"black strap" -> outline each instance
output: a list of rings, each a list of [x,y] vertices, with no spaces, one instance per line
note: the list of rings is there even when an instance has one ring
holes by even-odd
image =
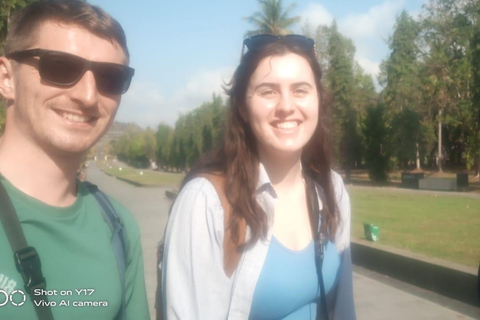
[[[126,297],[125,278],[127,259],[126,255],[127,251],[127,247],[126,234],[123,222],[117,213],[115,209],[105,194],[99,190],[97,186],[91,183],[85,181],[84,183],[91,193],[96,199],[100,206],[105,221],[112,231],[112,246],[116,260],[120,278],[121,290],[121,311],[120,320],[126,320]]]
[[[34,307],[38,320],[54,320],[53,315],[49,306],[40,305],[41,300],[48,302],[48,295],[40,294],[34,294],[34,290],[41,289],[45,292],[46,288],[46,282],[41,270],[41,261],[35,248],[28,246],[27,242],[19,221],[18,216],[8,195],[2,183],[0,182],[0,208],[0,221],[3,226],[6,235],[10,244],[14,257],[17,269],[22,276],[25,284],[25,289],[34,303]]]
[[[326,300],[326,295],[322,272],[324,255],[324,249],[326,237],[327,225],[324,210],[319,209],[318,195],[313,180],[307,175],[305,175],[306,188],[310,220],[315,241],[315,261],[318,280],[320,288],[320,294],[319,301],[317,303],[317,307],[316,320],[328,320],[328,314]],[[319,194],[324,204],[324,194]]]

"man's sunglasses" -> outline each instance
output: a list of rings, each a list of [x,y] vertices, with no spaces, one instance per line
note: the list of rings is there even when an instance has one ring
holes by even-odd
[[[134,69],[121,64],[102,62],[90,61],[75,55],[63,52],[40,49],[39,48],[14,52],[6,55],[7,59],[20,60],[32,57],[39,57],[39,73],[42,80],[58,86],[65,87],[72,86],[79,81],[87,70],[91,70],[93,72],[97,87],[100,92],[107,94],[119,95],[124,93],[128,90],[134,73]]]
[[[242,57],[243,55],[243,48],[246,47],[250,51],[254,51],[259,50],[268,45],[275,42],[280,41],[299,47],[302,51],[309,52],[315,52],[315,44],[313,39],[301,35],[291,34],[292,35],[279,36],[264,34],[266,35],[258,35],[247,38],[243,40]]]

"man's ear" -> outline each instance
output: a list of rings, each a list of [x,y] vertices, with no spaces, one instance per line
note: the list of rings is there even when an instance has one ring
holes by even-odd
[[[5,57],[1,56],[0,59],[0,95],[8,101],[13,101],[15,97],[14,91],[13,71],[13,67],[9,59]]]

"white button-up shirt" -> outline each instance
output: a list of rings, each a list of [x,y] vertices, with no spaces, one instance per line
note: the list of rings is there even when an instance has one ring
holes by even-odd
[[[272,237],[275,201],[277,197],[263,165],[260,166],[257,188],[257,201],[268,216],[269,226],[266,239],[259,239],[255,245],[244,252],[234,274],[230,277],[225,276],[223,260],[224,220],[222,205],[213,185],[205,178],[201,177],[192,179],[181,190],[173,205],[165,236],[164,256],[161,267],[163,271],[163,284],[162,293],[165,319],[243,320],[248,319],[255,287],[264,263]],[[335,244],[341,255],[341,267],[338,284],[327,296],[327,306],[331,319],[355,319],[352,288],[352,276],[350,252],[350,202],[341,177],[332,171],[332,180],[338,207],[340,212],[337,232],[335,238]],[[315,183],[318,195],[321,187]],[[250,231],[247,226],[247,238]]]

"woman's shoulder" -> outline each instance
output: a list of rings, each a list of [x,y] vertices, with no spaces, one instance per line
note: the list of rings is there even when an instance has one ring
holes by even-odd
[[[211,212],[213,219],[223,219],[223,210],[219,196],[214,186],[210,180],[205,177],[194,177],[183,186],[175,200],[174,208],[177,204],[183,207],[188,206],[193,208],[197,211],[206,208],[202,211]]]
[[[350,200],[341,175],[336,172],[332,170],[331,176],[338,208],[337,223],[337,231],[335,237],[335,243],[338,250],[342,252],[350,246],[350,239],[351,215]]]
[[[198,176],[193,178],[184,185],[179,192],[179,196],[182,195],[182,196],[186,195],[193,196],[203,196],[211,200],[216,200],[220,203],[219,197],[215,188],[211,181],[207,178],[203,176]]]
[[[343,179],[340,174],[333,170],[331,170],[332,183],[337,201],[338,202],[347,202],[349,201],[349,197],[344,184]]]

